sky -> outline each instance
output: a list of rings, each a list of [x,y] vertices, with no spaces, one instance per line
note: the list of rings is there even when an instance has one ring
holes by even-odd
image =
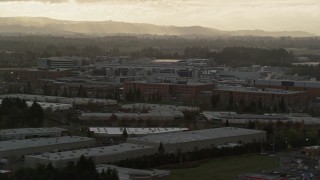
[[[13,17],[20,16],[45,17],[68,20],[103,21],[107,20],[127,22],[148,23],[159,25],[192,26],[197,25],[225,30],[247,30],[260,29],[270,31],[281,31],[285,30],[292,31],[306,31],[320,35],[320,0],[0,0],[0,17]]]

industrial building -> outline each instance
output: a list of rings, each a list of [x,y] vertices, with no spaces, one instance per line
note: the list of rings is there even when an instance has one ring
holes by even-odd
[[[57,57],[43,58],[39,58],[37,61],[37,67],[40,69],[50,69],[65,68],[76,69],[80,68],[85,60],[89,60],[86,58],[78,57],[72,56],[74,57],[70,57],[64,56],[66,57]]]
[[[82,113],[80,117],[79,118],[80,121],[93,122],[113,121],[116,120],[129,120],[150,121],[172,121],[182,119],[184,116],[182,112],[178,112],[178,111],[173,112],[159,111],[160,112],[140,113],[90,113]]]
[[[195,100],[197,97],[197,95],[204,91],[212,91],[214,87],[214,85],[213,84],[201,83],[162,83],[142,81],[126,81],[124,84],[124,92],[126,93],[130,91],[130,89],[133,90],[140,90],[142,96],[147,99],[151,98],[156,95],[160,95],[162,99],[169,99],[173,98],[184,99]]]
[[[282,122],[284,123],[290,121],[289,117],[287,115],[279,114],[266,114],[262,115],[246,114],[238,114],[234,112],[214,112],[206,111],[204,112],[203,113],[204,117],[211,121],[218,123],[226,123],[226,121],[233,124],[244,124],[249,122],[270,123]]]
[[[19,140],[35,138],[44,138],[59,137],[65,135],[63,134],[68,134],[68,130],[66,129],[54,127],[50,128],[26,128],[12,129],[8,129],[0,130],[0,139],[1,141],[10,140]]]
[[[42,138],[30,139],[20,140],[0,141],[0,159],[6,159],[10,161],[14,161],[24,159],[25,155],[38,154],[48,152],[60,151],[83,148],[95,146],[95,139],[91,138],[84,137],[70,136],[63,136],[65,137],[47,138]]]
[[[109,169],[114,169],[118,172],[119,180],[163,180],[169,180],[171,175],[170,171],[160,170],[156,169],[150,170],[144,170],[128,168],[119,167],[111,165],[99,164],[100,165],[96,165],[96,169],[100,174],[102,171],[106,171],[105,172]]]
[[[89,157],[97,164],[109,163],[118,161],[137,157],[141,157],[154,154],[158,151],[155,147],[148,146],[136,144],[124,143],[117,145],[100,147],[94,148],[75,150],[62,152],[52,153],[47,153],[39,155],[34,155],[26,156],[25,163],[27,167],[35,167],[39,164],[45,164],[51,163],[54,167],[59,168],[64,167],[70,162],[77,162],[81,156]]]
[[[306,125],[316,125],[320,124],[320,119],[316,117],[312,117],[309,115],[301,113],[279,114],[265,114],[261,115],[249,114],[238,114],[235,112],[220,112],[208,111],[204,111],[202,114],[206,119],[215,123],[224,123],[228,120],[229,123],[234,124],[245,124],[250,122],[269,123],[275,123],[280,122],[285,123],[289,122],[296,123],[302,123]]]
[[[87,105],[92,104],[111,105],[115,105],[117,104],[117,100],[104,99],[86,98],[81,98],[77,97],[71,98],[56,96],[48,96],[38,95],[20,94],[8,94],[4,95],[0,95],[0,99],[9,98],[18,98],[23,99],[27,101],[45,102],[54,103],[68,104],[75,105]]]
[[[68,104],[54,103],[41,102],[37,102],[41,107],[42,109],[46,110],[57,111],[61,111],[68,110],[73,108],[72,104]],[[35,101],[26,101],[27,106],[30,107],[31,107],[34,102]],[[0,106],[2,102],[1,96],[0,99]]]
[[[49,88],[53,90],[51,91],[61,95],[65,93],[72,97],[78,95],[79,88],[81,87],[82,91],[86,93],[87,97],[94,98],[100,98],[104,99],[107,97],[115,97],[116,93],[121,94],[120,89],[122,86],[121,84],[107,81],[107,83],[104,78],[98,77],[69,77],[67,78],[60,78],[56,80],[42,80],[39,84],[45,85]]]
[[[128,138],[126,142],[131,143],[141,144],[158,148],[161,142],[163,145],[166,153],[189,152],[206,148],[210,148],[230,143],[244,143],[263,142],[266,138],[266,133],[265,131],[246,129],[231,127],[220,128],[210,129],[191,131],[171,133],[153,135],[149,135],[141,137]]]
[[[121,137],[125,129],[127,133],[130,136],[139,136],[151,134],[158,134],[174,132],[185,131],[190,130],[187,128],[143,128],[135,128],[129,127],[131,128],[117,127],[91,127],[90,126],[89,131],[93,132],[95,137]]]
[[[233,87],[221,86],[213,90],[213,96],[219,96],[221,103],[225,102],[229,102],[230,99],[233,99],[233,104],[239,104],[243,103],[244,105],[248,105],[253,102],[257,104],[259,103],[263,106],[269,107],[272,106],[277,105],[282,101],[289,106],[302,104],[306,104],[308,101],[308,96],[306,91],[295,91],[279,89],[266,88],[264,89],[247,88],[241,87]]]
[[[72,76],[72,71],[69,69],[52,69],[48,70],[34,69],[20,69],[16,71],[15,70],[15,74],[16,78],[22,81],[37,82],[42,79],[47,79],[54,80],[59,78],[68,77]]]
[[[146,111],[152,112],[153,111],[181,111],[179,112],[188,111],[200,111],[200,108],[198,107],[180,106],[171,105],[157,104],[139,103],[136,103],[132,104],[126,104],[121,106],[121,110],[122,109],[125,111],[141,112]]]
[[[318,81],[296,81],[276,80],[266,80],[260,79],[254,81],[254,86],[257,88],[274,88],[287,90],[300,91],[306,91],[308,95],[308,99],[311,101],[315,101],[317,97],[320,97],[320,82]]]

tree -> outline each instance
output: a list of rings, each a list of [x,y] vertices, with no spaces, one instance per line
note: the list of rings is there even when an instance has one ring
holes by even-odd
[[[126,129],[125,127],[122,134],[122,138],[124,138],[126,140],[128,138],[128,134]]]
[[[28,108],[28,113],[27,118],[29,122],[30,126],[35,127],[40,127],[43,121],[44,116],[44,112],[42,108],[37,102],[33,102],[33,103],[29,109]]]
[[[279,108],[280,112],[286,112],[287,109],[286,104],[283,98],[281,98],[281,101],[279,103]]]
[[[32,93],[31,86],[30,82],[28,80],[26,90],[27,94],[31,94]]]
[[[114,114],[113,113],[110,117],[110,120],[113,121],[117,121],[118,119],[118,117]]]
[[[229,95],[228,106],[228,110],[233,110],[234,108],[234,98],[232,92],[230,92]]]
[[[161,140],[159,147],[158,148],[158,152],[161,156],[164,155],[165,151],[162,141]]]
[[[213,109],[216,109],[218,104],[220,100],[220,95],[212,95],[211,98],[211,104]]]
[[[63,95],[61,96],[65,97],[69,97],[69,95],[66,87],[64,87],[63,91]]]
[[[228,118],[225,123],[225,127],[229,127],[229,123]]]
[[[248,123],[248,129],[255,129],[255,122],[254,122],[250,120]]]

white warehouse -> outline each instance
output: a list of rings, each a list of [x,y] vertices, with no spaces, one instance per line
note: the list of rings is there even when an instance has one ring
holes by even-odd
[[[132,143],[141,144],[158,148],[161,142],[163,143],[164,149],[166,153],[189,152],[206,148],[210,148],[231,143],[244,143],[263,142],[266,138],[266,133],[265,131],[246,129],[231,127],[226,127],[222,128],[209,129],[192,131],[169,133],[163,134],[149,135],[141,137],[129,138],[127,140],[128,143]]]
[[[44,153],[44,152],[69,150],[74,149],[78,149],[82,148],[91,147],[95,145],[95,139],[91,138],[84,137],[70,136],[63,136],[65,137],[47,138],[41,138],[21,140],[0,141],[0,159],[8,159],[9,161],[13,161],[23,159],[25,155],[38,154]]]
[[[130,136],[139,136],[151,134],[171,133],[172,132],[186,131],[190,129],[186,128],[175,128],[171,127],[163,128],[147,128],[149,127],[143,128],[136,128],[130,127],[126,128],[122,127],[91,127],[90,126],[89,131],[93,132],[95,137],[121,137],[125,129],[127,133]]]
[[[137,157],[141,157],[154,154],[157,152],[157,149],[153,147],[142,145],[126,143],[117,145],[92,148],[84,149],[69,151],[53,153],[47,153],[39,155],[34,155],[26,156],[25,163],[27,167],[35,167],[39,164],[43,164],[45,165],[51,163],[54,167],[59,168],[64,167],[70,162],[77,162],[82,155],[86,157],[90,157],[96,164],[107,163],[133,158]]]

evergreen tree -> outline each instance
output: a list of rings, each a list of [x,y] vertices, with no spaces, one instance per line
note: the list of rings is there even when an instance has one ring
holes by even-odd
[[[160,155],[164,155],[165,151],[162,141],[161,140],[159,147],[158,148],[158,152]]]
[[[29,109],[28,110],[28,119],[29,123],[28,124],[33,127],[40,127],[43,121],[44,116],[44,112],[42,108],[37,102],[33,102],[33,103]]]
[[[225,127],[229,127],[229,123],[228,118],[225,123]]]
[[[69,97],[69,95],[66,87],[64,87],[63,93],[63,97]]]
[[[126,129],[125,127],[122,134],[122,137],[125,141],[128,137],[128,134]]]

